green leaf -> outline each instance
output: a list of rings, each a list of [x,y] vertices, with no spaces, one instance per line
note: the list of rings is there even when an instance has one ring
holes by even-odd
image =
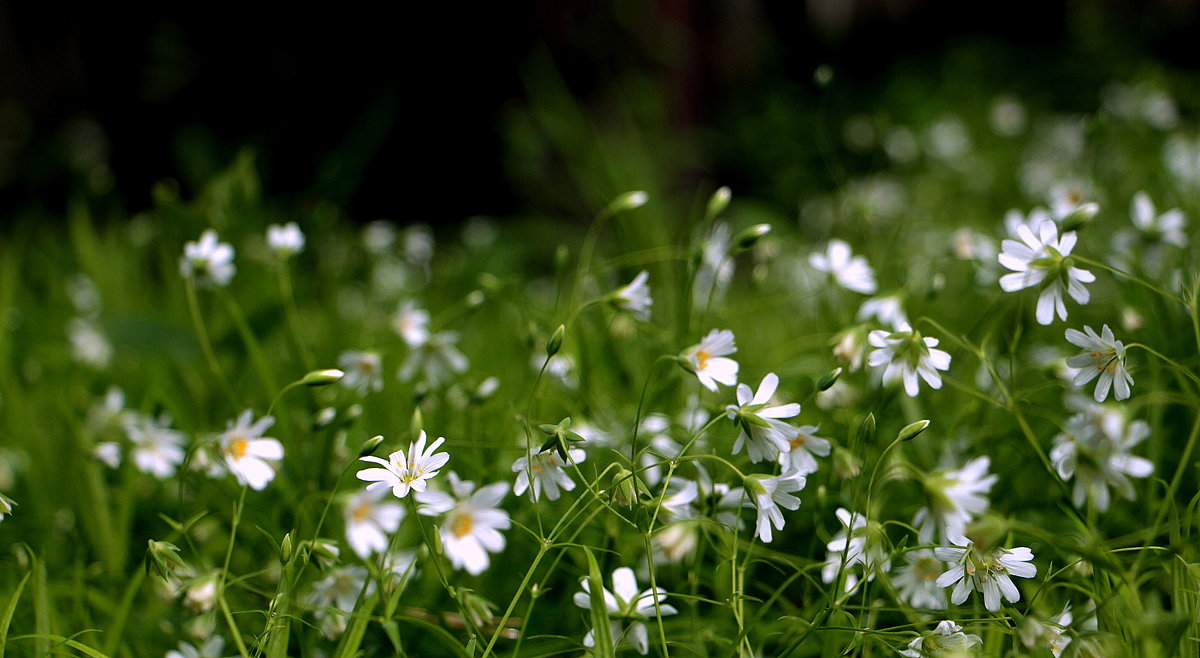
[[[10,624],[24,587],[30,576],[31,572],[27,572],[18,584],[0,617],[0,658],[3,658],[7,641],[7,636]]]
[[[604,584],[598,564],[592,551],[585,547],[584,551],[588,561],[589,573],[588,577],[594,645],[592,654],[599,658],[613,658],[615,654],[612,635],[610,631],[610,619],[603,593]]]

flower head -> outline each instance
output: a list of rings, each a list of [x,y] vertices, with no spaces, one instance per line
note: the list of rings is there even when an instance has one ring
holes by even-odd
[[[827,457],[831,451],[831,445],[830,440],[816,436],[819,427],[806,425],[795,428],[797,432],[795,436],[789,439],[787,449],[779,454],[779,462],[783,467],[784,472],[790,471],[805,475],[818,471],[818,464],[814,456]]]
[[[1074,266],[1074,261],[1069,256],[1076,242],[1076,233],[1068,231],[1059,236],[1058,226],[1053,221],[1044,220],[1036,227],[1037,233],[1029,225],[1019,224],[1014,231],[1020,240],[1003,240],[999,262],[1013,272],[1001,276],[999,283],[1003,290],[1011,292],[1034,286],[1041,286],[1036,312],[1038,324],[1050,325],[1056,312],[1061,320],[1066,320],[1067,313],[1063,298],[1064,289],[1078,303],[1087,304],[1091,297],[1083,284],[1095,281],[1095,276],[1088,271]]]
[[[449,459],[449,454],[435,452],[446,440],[441,436],[426,448],[427,434],[422,429],[416,441],[412,442],[407,453],[403,450],[396,451],[390,454],[387,460],[372,456],[361,457],[360,460],[380,464],[384,468],[369,468],[358,471],[357,476],[360,480],[369,482],[366,489],[370,490],[390,486],[396,498],[404,498],[411,491],[422,492],[426,490],[428,480],[438,475],[439,469],[445,465]]]
[[[931,388],[940,389],[942,382],[938,370],[948,370],[951,358],[947,352],[935,348],[940,342],[935,338],[923,336],[906,324],[900,324],[894,331],[880,330],[872,331],[868,337],[869,343],[875,348],[868,356],[868,365],[875,367],[884,367],[883,380],[885,384],[890,384],[902,379],[906,394],[914,398],[919,390],[919,378],[924,379]]]
[[[840,285],[850,290],[864,294],[874,294],[877,289],[873,270],[863,256],[853,256],[850,246],[842,240],[834,239],[829,242],[825,253],[814,253],[809,256],[809,263],[815,269],[832,275]]]
[[[418,345],[412,345],[412,350],[398,372],[398,376],[401,381],[411,381],[419,371],[424,376],[424,382],[431,387],[437,388],[447,383],[457,374],[465,372],[469,366],[469,361],[455,346],[459,338],[458,332],[442,331],[429,336],[426,341]]]
[[[914,525],[920,529],[920,542],[931,543],[934,539],[935,531],[939,531],[943,538],[961,535],[971,521],[987,510],[989,503],[987,496],[997,479],[996,475],[988,475],[989,457],[975,458],[960,469],[933,472],[926,477],[923,483],[928,505],[919,509],[914,519]]]
[[[936,583],[940,588],[953,587],[950,600],[956,605],[962,604],[972,590],[978,590],[983,594],[985,609],[993,611],[999,611],[1001,596],[1011,602],[1019,601],[1020,593],[1010,577],[1032,578],[1037,574],[1036,566],[1030,563],[1034,556],[1029,548],[1021,547],[1011,549],[999,548],[983,553],[976,549],[972,541],[960,535],[950,538],[951,546],[935,548],[935,556],[942,561],[952,563],[953,567],[939,576]]]
[[[1186,248],[1188,241],[1184,229],[1188,220],[1181,210],[1177,208],[1158,214],[1150,197],[1144,192],[1138,192],[1133,198],[1131,205],[1131,219],[1135,226],[1148,238],[1176,246],[1180,248]]]
[[[870,298],[863,302],[855,318],[860,322],[874,318],[886,326],[896,326],[909,323],[903,308],[903,301],[899,294]]]
[[[737,375],[739,366],[737,362],[724,356],[737,352],[732,331],[713,329],[699,344],[686,349],[682,355],[682,362],[685,368],[696,375],[701,384],[712,391],[717,391],[718,383],[728,386],[734,385],[737,381]]]
[[[945,564],[936,558],[932,549],[912,550],[906,554],[907,562],[905,566],[901,567],[893,579],[893,583],[898,590],[901,598],[910,605],[917,608],[934,609],[945,609],[947,605],[946,593],[943,588],[937,586],[936,580],[945,570]]]
[[[430,333],[428,327],[430,320],[430,314],[426,311],[417,307],[413,300],[402,302],[392,320],[392,326],[395,332],[411,347],[417,347],[422,345],[429,339]]]
[[[882,532],[877,523],[869,522],[862,514],[838,508],[835,513],[843,528],[827,544],[827,558],[822,571],[822,580],[827,583],[833,583],[841,573],[845,576],[845,591],[851,591],[858,582],[858,576],[847,572],[856,565],[860,566],[867,579],[872,580],[878,571],[886,572],[890,570],[890,560]]]
[[[398,528],[405,515],[404,509],[397,503],[383,501],[386,491],[381,488],[374,490],[366,490],[358,492],[347,499],[343,509],[347,538],[351,547],[358,556],[365,558],[375,553],[382,553],[388,549],[388,533],[394,533]]]
[[[751,462],[776,461],[780,454],[789,451],[791,440],[799,434],[798,429],[778,419],[795,417],[802,410],[797,402],[770,407],[770,401],[778,386],[778,377],[773,373],[768,373],[762,380],[756,393],[752,393],[750,387],[745,384],[739,384],[737,391],[738,404],[727,406],[727,415],[741,430],[733,448],[733,453],[738,454],[745,443]]]
[[[653,304],[647,280],[649,275],[647,271],[643,270],[628,284],[610,293],[606,298],[614,306],[631,314],[639,321],[646,322],[650,321],[650,308]]]
[[[964,633],[961,625],[949,620],[940,621],[932,632],[921,635],[910,642],[907,649],[899,651],[900,655],[909,658],[923,658],[950,655],[958,655],[962,652],[982,643],[981,639],[978,635]]]
[[[303,233],[295,222],[290,222],[285,225],[269,225],[267,231],[267,242],[270,249],[278,256],[285,259],[301,252],[305,245],[305,237]]]
[[[461,480],[451,471],[449,479],[453,495],[433,490],[418,494],[418,499],[422,504],[418,511],[423,515],[432,516],[446,514],[440,526],[439,534],[447,556],[455,569],[464,569],[472,575],[478,575],[489,567],[489,553],[498,553],[504,549],[506,542],[500,531],[511,527],[509,514],[498,507],[510,488],[507,482],[498,482],[476,489],[474,482]]]
[[[181,275],[186,278],[195,278],[201,284],[227,285],[237,269],[233,263],[234,253],[233,247],[227,243],[221,243],[215,230],[207,228],[202,234],[199,241],[186,243],[183,257],[180,264]]]
[[[1096,402],[1103,402],[1107,397],[1110,389],[1115,389],[1115,399],[1119,401],[1130,397],[1130,386],[1134,383],[1126,365],[1126,350],[1121,340],[1116,340],[1109,326],[1105,323],[1099,336],[1091,327],[1085,326],[1083,332],[1073,329],[1066,329],[1066,340],[1083,349],[1083,353],[1067,359],[1067,365],[1078,370],[1073,383],[1077,386],[1085,385],[1093,379],[1099,377],[1094,393]]]
[[[751,498],[750,502],[757,510],[756,533],[764,543],[770,543],[772,539],[772,524],[776,530],[782,530],[785,522],[779,507],[794,511],[800,506],[800,499],[791,494],[802,490],[806,484],[806,476],[796,473],[786,473],[776,477],[748,476],[744,482],[746,494]]]
[[[1101,513],[1108,509],[1110,501],[1109,489],[1113,488],[1127,499],[1133,499],[1135,494],[1130,478],[1145,478],[1153,473],[1154,465],[1149,460],[1131,454],[1132,449],[1150,435],[1150,425],[1144,420],[1129,421],[1121,410],[1085,402],[1085,408],[1067,421],[1064,432],[1056,437],[1050,457],[1059,475],[1065,480],[1074,480],[1073,501],[1078,507],[1089,499]]]
[[[184,433],[170,429],[170,417],[164,414],[158,418],[142,417],[137,421],[126,426],[126,433],[133,445],[132,453],[134,462],[139,470],[160,479],[165,479],[174,475],[177,466],[183,462],[186,454],[182,446],[185,440]]]
[[[609,631],[615,644],[626,637],[641,655],[645,655],[649,649],[648,631],[644,622],[660,615],[664,616],[678,614],[673,606],[663,602],[669,594],[662,588],[646,589],[639,592],[637,580],[633,570],[627,567],[620,567],[612,573],[612,591],[602,587],[602,595],[607,611],[612,618]],[[589,578],[581,578],[582,592],[575,593],[573,601],[578,607],[590,610],[592,605]],[[594,628],[585,637],[583,643],[585,647],[594,647]],[[629,627],[623,631],[622,620],[629,621]]]
[[[282,444],[276,439],[262,436],[264,432],[274,423],[273,417],[267,416],[253,422],[253,411],[245,410],[228,428],[221,437],[220,442],[226,465],[241,484],[247,485],[256,490],[261,490],[275,477],[275,470],[269,462],[283,459],[284,451]]]
[[[528,489],[533,499],[537,501],[543,488],[549,500],[556,500],[561,496],[560,491],[571,491],[577,486],[565,469],[568,464],[576,464],[586,459],[586,451],[577,448],[566,450],[570,461],[564,461],[559,452],[552,450],[543,452],[539,447],[529,448],[529,455],[518,458],[512,465],[511,470],[518,474],[513,490],[514,495],[520,496]]]
[[[340,382],[345,386],[361,394],[383,389],[382,366],[380,355],[373,352],[348,350],[341,353],[338,358],[338,367],[346,373]]]

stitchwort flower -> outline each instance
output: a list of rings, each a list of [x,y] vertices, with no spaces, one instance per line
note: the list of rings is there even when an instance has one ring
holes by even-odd
[[[877,289],[873,270],[863,256],[853,256],[850,246],[842,240],[834,239],[829,242],[825,253],[814,253],[809,255],[809,263],[814,269],[832,275],[839,285],[849,290],[869,295],[874,294]]]
[[[899,651],[900,655],[909,658],[922,658],[951,655],[966,655],[967,650],[982,643],[982,639],[978,635],[964,633],[961,625],[949,620],[942,620],[932,632],[924,634],[911,641],[906,649]]]
[[[642,322],[646,322],[650,320],[651,307],[653,303],[647,283],[649,274],[644,269],[628,284],[614,291],[604,298],[615,307],[630,313],[633,317]]]
[[[343,509],[347,538],[352,549],[358,556],[365,558],[376,553],[381,553],[387,550],[389,533],[394,533],[398,528],[405,515],[404,509],[397,503],[383,501],[387,491],[380,488],[375,490],[363,490],[348,498]]]
[[[1090,326],[1084,326],[1084,333],[1074,329],[1067,329],[1065,336],[1068,341],[1086,351],[1067,360],[1067,365],[1078,370],[1073,383],[1077,386],[1082,386],[1099,376],[1093,396],[1097,402],[1103,402],[1107,397],[1110,389],[1115,389],[1115,399],[1119,401],[1130,397],[1130,386],[1134,383],[1126,365],[1126,350],[1121,340],[1116,340],[1109,326],[1105,323],[1099,336]]]
[[[511,470],[518,474],[513,489],[514,495],[520,496],[528,489],[533,499],[537,501],[543,488],[548,499],[557,500],[561,495],[560,491],[571,491],[577,486],[565,469],[567,465],[584,461],[587,453],[583,450],[576,448],[566,450],[570,461],[565,461],[557,450],[544,451],[539,447],[530,448],[528,455],[517,459],[512,465]],[[530,478],[532,472],[532,487]]]
[[[269,462],[283,459],[285,449],[277,439],[263,436],[264,432],[274,423],[274,418],[269,415],[253,422],[253,412],[247,409],[235,421],[230,423],[227,430],[221,437],[220,442],[226,465],[241,484],[247,485],[256,490],[261,490],[275,477],[275,470]]]
[[[199,241],[186,243],[180,266],[181,275],[186,278],[194,278],[202,285],[214,284],[218,286],[226,286],[235,274],[236,268],[233,261],[235,251],[230,244],[220,242],[216,230],[206,229],[202,234]]]
[[[1069,231],[1059,234],[1059,229],[1053,221],[1043,219],[1037,227],[1037,233],[1027,225],[1021,224],[1016,227],[1015,233],[1019,240],[1007,239],[1003,241],[999,262],[1013,272],[1000,276],[1000,287],[1008,293],[1039,285],[1041,289],[1036,309],[1036,318],[1039,324],[1050,325],[1056,312],[1061,320],[1067,320],[1067,313],[1063,298],[1064,289],[1077,303],[1087,304],[1091,296],[1083,284],[1093,282],[1096,278],[1091,272],[1074,266],[1074,262],[1069,256],[1076,243],[1076,233]]]
[[[639,592],[637,580],[633,570],[627,567],[620,567],[612,573],[612,590],[603,589],[602,594],[610,619],[609,631],[615,644],[626,638],[640,654],[645,655],[649,649],[648,631],[644,623],[660,614],[664,616],[677,614],[677,610],[671,605],[663,603],[668,594],[663,588],[646,589]],[[581,608],[591,610],[590,580],[586,577],[581,579],[582,592],[574,594],[574,603]],[[583,641],[585,647],[594,647],[594,628],[588,632]],[[623,624],[627,622],[629,627],[623,630]]]
[[[428,480],[438,475],[439,471],[449,460],[449,454],[435,452],[446,440],[442,436],[426,447],[427,434],[422,429],[417,440],[411,443],[407,454],[403,449],[390,454],[387,460],[372,456],[364,456],[359,460],[380,464],[384,468],[369,468],[358,471],[357,477],[361,480],[368,482],[367,490],[391,486],[393,494],[398,498],[404,498],[411,491],[422,492],[426,490]]]
[[[883,382],[890,385],[898,380],[902,380],[906,394],[914,398],[919,390],[919,378],[924,379],[931,388],[940,389],[942,384],[939,370],[948,370],[951,358],[947,352],[936,348],[940,340],[930,337],[924,337],[907,324],[899,324],[894,331],[880,330],[872,331],[868,337],[869,343],[875,348],[868,356],[868,364],[872,367],[884,367]]]
[[[936,582],[939,587],[953,587],[950,601],[956,605],[962,604],[974,589],[982,593],[986,610],[999,611],[1001,595],[1010,602],[1019,601],[1020,593],[1010,577],[1033,578],[1037,572],[1036,566],[1030,563],[1034,556],[1029,548],[1021,547],[1011,549],[997,548],[984,553],[979,551],[971,540],[959,535],[949,539],[951,546],[935,548],[936,558],[955,565],[939,576]]]
[[[768,373],[762,380],[756,393],[752,393],[749,385],[741,384],[737,387],[738,404],[727,406],[727,415],[741,430],[731,452],[738,454],[745,443],[751,462],[773,461],[790,449],[790,441],[798,436],[799,429],[777,419],[793,417],[800,413],[801,408],[798,402],[769,407],[770,401],[778,386],[778,377],[773,373]]]
[[[728,330],[713,329],[700,343],[685,350],[681,356],[681,363],[684,368],[695,374],[701,384],[712,391],[716,391],[719,383],[730,387],[736,383],[739,364],[725,356],[737,352],[733,333]]]

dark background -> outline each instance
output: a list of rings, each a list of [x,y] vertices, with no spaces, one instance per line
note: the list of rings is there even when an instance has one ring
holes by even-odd
[[[254,146],[266,193],[302,204],[318,199],[331,201],[357,221],[395,216],[442,224],[478,214],[505,216],[528,211],[528,201],[512,180],[513,159],[504,136],[507,115],[522,108],[539,67],[555,69],[584,108],[604,112],[591,101],[628,78],[649,79],[665,105],[670,125],[703,141],[696,176],[749,185],[745,167],[719,143],[727,125],[773,88],[808,94],[816,66],[830,63],[847,93],[867,104],[899,67],[937,74],[946,56],[966,44],[977,44],[999,85],[1042,94],[1049,106],[1095,108],[1095,86],[1151,60],[1182,71],[1200,67],[1200,51],[1194,46],[1199,11],[1195,1],[1073,3],[1037,1],[981,3],[935,0],[768,2],[696,0],[477,3],[411,3],[398,16],[374,6],[337,3],[308,14],[292,6],[245,3],[163,3],[121,13],[108,6],[0,1],[0,214],[32,206],[59,213],[80,189],[130,213],[147,208],[155,181],[174,179],[186,196],[245,147]]]

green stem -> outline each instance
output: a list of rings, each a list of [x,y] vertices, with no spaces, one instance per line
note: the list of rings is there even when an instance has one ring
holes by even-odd
[[[502,616],[496,626],[496,630],[491,637],[482,658],[487,658],[491,653],[497,641],[501,635],[508,620],[528,585],[547,550],[548,545],[544,542],[539,546],[539,550],[532,563]]]
[[[241,656],[245,658],[249,658],[249,654],[228,605],[225,595],[225,587],[228,577],[231,558],[244,505],[246,493],[248,486],[243,485],[237,502],[234,508],[229,541],[219,579],[218,588],[218,600],[221,610]]]
[[[258,375],[269,393],[279,390],[260,344],[250,328],[241,309],[232,296],[221,287],[216,291],[233,319],[238,332],[247,350]]]
[[[290,332],[307,370],[313,370],[315,366],[314,358],[307,343],[303,340],[300,329],[301,325],[299,313],[295,298],[287,261],[279,261],[279,283]]]
[[[1190,308],[1189,304],[1180,297],[1162,289],[1134,275],[1119,269],[1110,266],[1098,261],[1078,256],[1072,255],[1070,258],[1078,262],[1101,268],[1109,272],[1127,279],[1152,291],[1170,300],[1182,305],[1186,308]]]
[[[210,368],[220,384],[223,391],[227,396],[234,410],[240,409],[241,406],[229,382],[222,371],[212,346],[208,333],[202,320],[194,280],[189,277],[185,277],[184,282],[189,309],[194,328],[200,340],[202,351]]]

